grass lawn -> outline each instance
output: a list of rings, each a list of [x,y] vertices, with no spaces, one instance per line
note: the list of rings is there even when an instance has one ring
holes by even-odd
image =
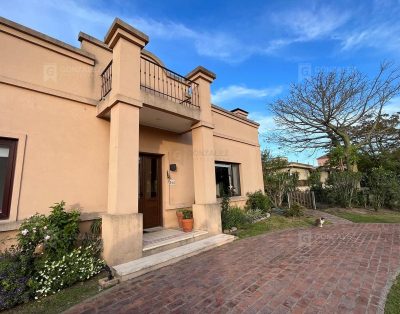
[[[400,275],[399,275],[392,286],[387,298],[385,306],[385,310],[384,313],[387,314],[399,314],[400,312]]]
[[[271,217],[263,221],[257,222],[257,223],[244,226],[238,230],[238,234],[237,234],[239,238],[245,238],[249,237],[254,236],[268,232],[285,229],[297,228],[302,227],[310,227],[314,225],[315,221],[315,217],[307,217],[291,218],[287,218],[283,216],[272,214]]]
[[[37,301],[32,301],[28,303],[20,305],[9,310],[2,312],[5,314],[20,314],[27,313],[25,314],[46,313],[60,313],[80,302],[95,295],[100,292],[98,286],[98,280],[107,276],[107,273],[103,272],[95,276],[87,281],[78,283],[61,291],[57,294],[46,297]]]
[[[362,209],[356,208],[358,209],[331,209],[323,210],[329,213],[351,221],[355,223],[400,223],[400,212],[396,211],[384,210],[380,210],[377,212],[373,210],[366,209]]]

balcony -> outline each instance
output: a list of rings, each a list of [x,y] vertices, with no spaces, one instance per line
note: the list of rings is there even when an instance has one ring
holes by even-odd
[[[140,63],[140,79],[141,89],[148,93],[161,97],[184,106],[199,109],[199,103],[198,84],[177,73],[162,66],[147,58],[142,56]]]
[[[154,62],[144,57],[141,57],[140,64],[140,86],[142,90],[146,92],[179,104],[183,106],[198,109],[200,108],[199,103],[198,84],[185,77]],[[101,75],[102,86],[101,87],[101,99],[104,99],[112,89],[112,60],[103,71]]]
[[[147,56],[142,54],[140,61],[140,67],[139,71],[140,79],[140,89],[141,93],[140,100],[143,106],[140,112],[140,124],[180,133],[188,131],[200,118],[199,87],[197,83],[157,63]],[[103,71],[101,75],[101,100],[105,100],[107,96],[112,90],[112,60]],[[107,113],[103,117],[108,119]],[[104,110],[100,109],[101,113]]]

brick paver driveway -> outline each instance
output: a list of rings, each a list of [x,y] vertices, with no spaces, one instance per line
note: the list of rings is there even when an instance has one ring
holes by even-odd
[[[132,280],[123,283],[71,309],[68,313],[146,313],[150,312],[171,313],[243,313],[374,313],[382,311],[387,291],[400,265],[400,225],[368,224],[352,224],[350,225],[332,225],[321,228],[285,231],[241,240],[188,259]]]

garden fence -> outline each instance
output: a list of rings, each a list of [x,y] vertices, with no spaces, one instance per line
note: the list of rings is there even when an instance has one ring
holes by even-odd
[[[313,191],[295,191],[289,192],[287,196],[288,200],[288,204],[289,208],[290,208],[292,204],[296,203],[310,209],[316,209],[315,196]]]

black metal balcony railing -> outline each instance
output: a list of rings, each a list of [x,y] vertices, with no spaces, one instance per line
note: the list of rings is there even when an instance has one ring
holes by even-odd
[[[141,57],[140,68],[140,80],[141,88],[147,92],[180,104],[190,107],[199,108],[199,91],[198,84],[154,62],[143,57]]]
[[[111,91],[112,85],[112,59],[110,62],[104,70],[101,75],[102,84],[101,85],[101,99],[102,99]]]

